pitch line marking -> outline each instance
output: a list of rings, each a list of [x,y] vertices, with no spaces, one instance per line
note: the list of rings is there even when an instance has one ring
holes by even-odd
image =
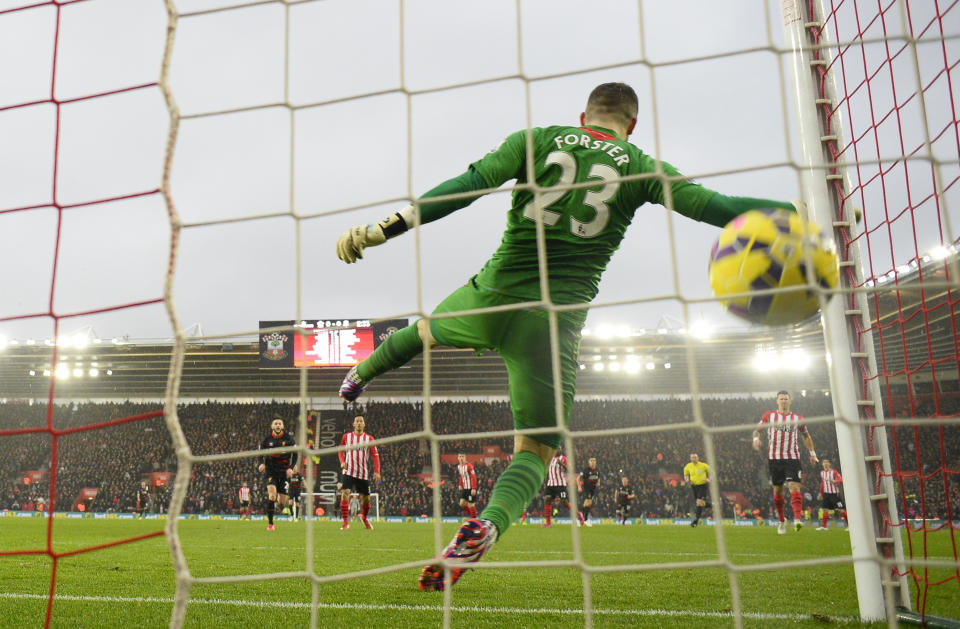
[[[608,551],[584,549],[583,555],[639,555],[662,556],[687,556],[704,557],[704,553],[697,552],[669,551]],[[573,550],[552,550],[548,549],[540,550],[502,549],[498,548],[497,553],[521,554],[566,555],[573,556]],[[280,550],[303,551],[305,546],[292,546],[272,545],[270,546],[244,546],[244,550]],[[781,557],[783,553],[727,552],[730,557]],[[409,552],[409,549],[403,549],[394,547],[388,548],[365,547],[365,550],[372,552]],[[214,548],[221,549],[221,546],[206,544],[186,544],[185,551],[189,554],[189,549],[202,548]],[[808,554],[794,554],[798,558],[807,558],[832,557],[832,555]],[[428,548],[423,551],[431,554],[434,549]],[[713,555],[712,559],[719,559],[719,555]]]
[[[587,556],[592,555],[635,555],[658,556],[687,556],[704,557],[704,553],[698,552],[668,551],[641,551],[637,550],[625,551],[608,551],[584,549],[583,554]],[[498,549],[498,553],[518,554],[565,555],[573,556],[573,551],[542,549],[544,550]],[[303,551],[305,546],[270,545],[272,546],[243,546],[244,550],[278,550]],[[730,551],[727,556],[736,557],[781,557],[779,553],[763,553]],[[372,552],[409,552],[410,549],[390,548],[365,548]],[[221,546],[206,544],[188,544],[184,547],[188,553],[190,549],[203,548],[211,548],[222,549]],[[85,542],[58,542],[56,544],[68,547],[73,546],[81,547],[89,544]],[[799,558],[831,557],[833,555],[805,554],[794,554]],[[711,558],[718,559],[720,555],[716,555]],[[423,552],[432,552],[431,548]],[[944,557],[944,559],[952,559],[952,557]]]
[[[734,617],[732,612],[714,612],[690,610],[644,609],[609,609],[593,608],[593,614],[628,616],[659,616],[725,619]],[[421,605],[318,602],[317,609],[335,609],[378,611],[443,611],[443,605]],[[311,609],[311,603],[300,602],[189,598],[189,604],[197,604],[265,608],[296,609]],[[559,615],[584,613],[583,609],[489,607],[485,606],[451,606],[451,611],[496,614],[546,614]],[[116,603],[130,604],[135,603],[174,604],[174,598],[155,597],[83,596],[58,594],[54,598],[66,601]],[[756,612],[743,612],[741,617],[759,620],[781,620],[796,621],[813,619],[812,615]],[[47,594],[11,593],[0,593],[0,599],[28,599],[47,600]],[[859,620],[852,616],[830,616],[833,620],[850,622]]]

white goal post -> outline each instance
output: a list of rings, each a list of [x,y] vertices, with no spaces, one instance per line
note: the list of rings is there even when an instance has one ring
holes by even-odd
[[[892,534],[883,534],[878,502],[883,502],[891,522],[899,521],[884,426],[884,418],[879,386],[875,379],[862,400],[854,371],[865,365],[871,374],[878,373],[871,334],[863,334],[866,341],[857,348],[851,331],[855,317],[864,318],[862,329],[870,329],[866,294],[859,292],[850,299],[845,295],[835,295],[824,304],[822,322],[825,345],[832,360],[828,361],[839,457],[844,474],[844,487],[860,615],[863,621],[881,621],[895,618],[895,606],[910,607],[908,586],[903,567],[904,555],[899,529]],[[851,203],[841,204],[831,192],[831,182],[839,180],[849,189],[845,164],[835,161],[827,149],[827,142],[843,143],[840,115],[825,121],[820,108],[837,109],[835,74],[826,70],[830,67],[829,30],[824,28],[822,16],[827,14],[821,2],[783,0],[781,5],[787,44],[792,47],[791,66],[802,156],[801,173],[803,192],[811,219],[839,236],[842,230],[853,231],[856,221]],[[841,253],[841,267],[850,266],[862,283],[863,274],[859,248],[856,244]],[[888,545],[901,577],[893,577],[884,556],[882,545]],[[842,272],[840,288],[852,289]],[[818,73],[827,72],[828,80],[818,82]],[[867,434],[875,447],[868,453]],[[811,32],[817,32],[821,41],[814,43]]]

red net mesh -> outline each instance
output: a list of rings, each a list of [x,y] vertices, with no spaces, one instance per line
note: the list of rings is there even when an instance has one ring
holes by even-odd
[[[949,230],[948,199],[956,206],[960,151],[955,83],[951,79],[959,58],[943,25],[960,20],[958,2],[830,1],[823,25],[808,26],[815,42],[825,46],[814,55],[829,62],[819,66],[821,107],[828,137],[841,130],[842,136],[825,144],[838,167],[829,174],[848,176],[848,185],[838,176],[829,179],[842,217],[851,207],[863,208],[864,224],[839,249],[846,260],[858,249],[865,275],[859,280],[852,266],[844,268],[851,286],[868,289],[869,327],[855,317],[857,353],[865,351],[871,340],[876,351],[876,374],[865,357],[859,359],[862,387],[859,400],[871,399],[871,387],[879,385],[887,418],[917,418],[917,422],[894,423],[886,434],[893,472],[887,475],[877,461],[873,494],[879,494],[884,476],[891,476],[897,488],[898,518],[892,518],[881,500],[882,536],[905,533],[906,573],[913,585],[913,605],[922,615],[934,587],[953,588],[949,596],[960,595],[960,571],[914,564],[911,560],[950,560],[941,550],[947,547],[954,563],[958,558],[957,521],[960,501],[960,439],[956,426],[935,421],[960,415],[960,357],[956,316],[957,292],[951,285],[951,264],[956,258],[956,235]],[[868,430],[868,455],[877,454],[876,427]],[[868,404],[863,411],[867,419],[877,416]],[[854,296],[850,297],[850,308],[857,308]],[[815,1],[807,7],[814,16]],[[832,80],[836,93],[830,98]]]
[[[79,208],[106,204],[124,200],[160,194],[160,188],[130,191],[122,194],[71,204],[60,203],[58,174],[61,163],[62,110],[74,104],[140,90],[158,89],[158,82],[131,86],[65,99],[57,97],[57,70],[63,10],[69,5],[81,3],[86,0],[61,0],[57,2],[40,2],[26,6],[0,11],[0,17],[30,11],[55,11],[52,63],[48,97],[11,104],[0,102],[0,112],[53,106],[55,119],[53,141],[49,149],[52,153],[53,172],[50,198],[40,203],[16,207],[0,207],[0,214],[54,209],[57,214],[52,278],[49,289],[48,310],[0,316],[0,322],[47,317],[52,320],[53,339],[59,339],[63,320],[163,303],[163,297],[128,303],[115,304],[85,311],[59,312],[54,307],[57,288],[58,261],[61,249],[63,213]],[[48,497],[47,505],[41,507],[46,513],[46,543],[44,548],[0,551],[0,556],[19,555],[46,555],[51,559],[50,583],[44,627],[50,625],[56,586],[59,561],[63,558],[163,535],[163,530],[67,551],[55,551],[54,546],[55,519],[51,515],[59,506],[60,510],[70,510],[71,506],[57,503],[72,499],[58,487],[58,471],[63,463],[61,452],[64,436],[128,425],[163,416],[162,410],[123,417],[105,419],[79,425],[75,419],[56,421],[53,401],[57,394],[57,379],[54,372],[58,363],[59,346],[55,341],[51,346],[48,402],[45,408],[45,419],[43,426],[28,426],[0,430],[0,437],[12,438],[47,437],[34,443],[49,452]],[[30,420],[20,420],[28,425]]]

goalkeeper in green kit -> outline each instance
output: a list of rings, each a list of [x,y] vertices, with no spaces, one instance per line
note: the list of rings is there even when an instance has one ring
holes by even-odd
[[[623,83],[605,83],[592,90],[578,126],[552,126],[519,131],[509,136],[496,150],[470,165],[466,172],[435,187],[419,199],[420,222],[425,225],[470,204],[476,197],[430,202],[433,197],[484,190],[489,192],[509,180],[517,179],[501,245],[478,273],[439,304],[433,314],[453,313],[530,302],[584,306],[555,312],[564,419],[568,422],[575,391],[579,344],[588,306],[597,293],[600,277],[624,236],[636,210],[645,203],[668,204],[667,185],[675,212],[720,227],[747,210],[774,208],[794,209],[790,203],[722,195],[685,180],[671,164],[660,162],[664,177],[657,176],[657,161],[626,140],[637,124],[638,100],[633,88]],[[438,345],[496,351],[503,357],[508,372],[510,401],[516,430],[513,460],[497,481],[480,517],[465,521],[441,557],[451,569],[451,584],[484,555],[526,509],[543,483],[547,467],[562,439],[557,429],[548,310],[536,306],[488,313],[421,320],[391,335],[371,356],[348,372],[339,391],[344,400],[354,401],[374,378],[406,363],[427,348]],[[364,249],[400,235],[415,224],[417,207],[410,205],[379,223],[351,228],[337,241],[337,255],[348,264],[362,257]],[[545,234],[548,298],[542,295],[535,225],[541,215]],[[444,565],[438,560],[420,573],[419,589],[444,589]],[[529,176],[531,171],[541,192],[538,212]]]

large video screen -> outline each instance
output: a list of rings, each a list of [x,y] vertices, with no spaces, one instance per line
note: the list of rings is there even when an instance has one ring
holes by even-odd
[[[335,320],[260,321],[260,368],[338,367],[349,367],[357,364],[369,356],[389,335],[408,324],[406,319],[391,320],[374,322],[360,319],[339,319]],[[272,328],[292,328],[284,331],[267,331]]]
[[[355,365],[370,355],[374,349],[374,338],[372,328],[349,328],[345,329],[314,329],[310,336],[294,335],[294,367],[339,366],[350,366]]]

